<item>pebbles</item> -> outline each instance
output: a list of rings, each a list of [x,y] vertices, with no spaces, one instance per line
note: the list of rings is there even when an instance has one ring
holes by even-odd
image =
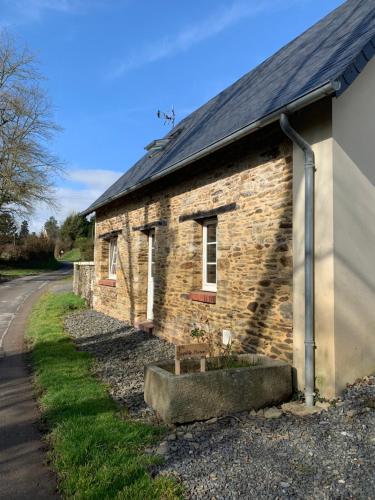
[[[262,412],[250,412],[219,419],[214,423],[199,423],[178,427],[178,439],[168,451],[168,460],[156,470],[160,474],[172,474],[180,478],[187,488],[190,498],[194,499],[295,498],[312,498],[316,499],[345,498],[367,499],[375,497],[375,412],[371,407],[375,397],[374,384],[363,381],[347,390],[344,399],[334,406],[325,405],[324,411],[302,417],[287,413],[282,414],[277,408],[266,409]],[[191,443],[198,443],[199,447],[193,447]],[[371,383],[375,377],[369,377]],[[189,440],[185,437],[189,432]],[[211,478],[214,473],[216,480]]]
[[[270,419],[280,418],[282,416],[282,412],[276,407],[271,407],[264,410],[264,417]]]
[[[169,343],[149,334],[141,332],[127,325],[123,322],[94,311],[84,311],[71,314],[65,318],[65,328],[74,338],[79,349],[89,352],[96,358],[95,369],[96,374],[107,384],[112,397],[127,409],[132,417],[153,420],[155,416],[153,411],[145,404],[143,396],[144,366],[157,360],[174,358],[174,346]]]
[[[222,500],[256,498],[264,499],[283,498],[311,498],[318,499],[347,498],[366,499],[375,497],[375,377],[367,377],[348,388],[344,397],[332,406],[323,403],[319,413],[300,416],[290,413],[291,409],[302,412],[298,405],[287,406],[284,412],[274,407],[257,412],[253,411],[178,427],[154,448],[147,449],[147,453],[159,453],[166,461],[154,469],[153,474],[171,475],[182,481],[186,488],[188,498]],[[66,319],[66,327],[75,339],[80,349],[91,352],[97,358],[96,373],[108,384],[110,392],[115,399],[128,408],[131,415],[137,418],[152,418],[153,412],[143,403],[143,366],[155,360],[174,357],[174,347],[166,342],[128,327],[123,323],[93,311],[74,313]]]

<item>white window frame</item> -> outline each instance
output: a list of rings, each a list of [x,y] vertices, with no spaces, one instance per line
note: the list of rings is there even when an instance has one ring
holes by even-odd
[[[209,219],[203,222],[203,256],[202,263],[203,261],[202,286],[202,290],[216,292],[217,290],[217,230],[217,219]],[[207,283],[207,264],[216,264],[216,283]],[[216,226],[216,242],[207,243],[207,226],[214,225]],[[215,263],[213,262],[207,262],[207,246],[216,244],[216,259]]]
[[[113,238],[109,240],[109,260],[108,275],[109,279],[111,279],[116,280],[117,266],[117,252],[118,254],[117,238]]]
[[[153,320],[154,294],[154,284],[153,263],[155,269],[155,248],[156,236],[155,229],[152,229],[148,234],[148,262],[147,285],[147,319],[151,321]]]

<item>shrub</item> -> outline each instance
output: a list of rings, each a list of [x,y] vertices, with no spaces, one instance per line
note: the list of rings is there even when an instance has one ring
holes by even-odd
[[[43,236],[29,235],[18,245],[7,244],[0,247],[0,262],[3,264],[21,267],[31,267],[40,265],[44,265],[54,260],[54,243]]]
[[[76,241],[75,246],[80,249],[81,260],[86,261],[92,261],[94,258],[94,241],[90,238],[77,238]]]
[[[72,249],[73,245],[73,241],[69,239],[68,240],[64,240],[58,239],[55,244],[55,250],[54,252],[55,258],[59,258],[65,254],[67,252]]]

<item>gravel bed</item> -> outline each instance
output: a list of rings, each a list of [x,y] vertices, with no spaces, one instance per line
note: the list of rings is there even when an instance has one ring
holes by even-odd
[[[79,349],[92,353],[96,359],[95,374],[109,386],[109,391],[114,400],[125,406],[131,416],[138,419],[155,420],[155,413],[145,404],[143,395],[144,365],[162,359],[169,359],[174,357],[174,349],[173,345],[154,336],[139,331],[127,325],[123,322],[94,311],[84,311],[68,315],[65,319],[65,328],[74,338]]]
[[[213,419],[209,422],[178,427],[156,450],[167,459],[154,473],[173,474],[187,486],[190,499],[273,499],[277,498],[346,499],[375,499],[375,378],[371,377],[350,388],[336,407],[331,407],[321,413],[302,418],[280,412],[282,416],[270,419],[245,413],[221,419]]]
[[[261,416],[262,412],[248,412],[206,422],[180,426],[171,430],[169,436],[157,447],[146,452],[163,454],[166,462],[156,468],[152,473],[173,475],[185,485],[188,498],[213,500],[298,498],[302,499],[375,499],[375,377],[367,377],[348,388],[341,400],[321,413],[301,418],[274,409],[268,413],[272,418]],[[96,372],[108,385],[114,399],[125,405],[136,418],[153,418],[153,412],[143,403],[143,365],[161,358],[173,358],[174,348],[171,344],[128,327],[123,323],[93,311],[86,311],[70,315],[66,320],[66,327],[75,338],[80,349],[91,352],[97,359]]]

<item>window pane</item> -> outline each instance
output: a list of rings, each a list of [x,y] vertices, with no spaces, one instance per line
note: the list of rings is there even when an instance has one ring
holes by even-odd
[[[110,272],[112,276],[113,274],[113,277],[116,273],[116,267],[115,263],[112,263],[111,269]]]
[[[212,224],[208,224],[207,227],[207,243],[212,242],[216,242],[216,223]]]
[[[208,244],[207,247],[207,254],[206,252],[207,259],[207,263],[216,263],[216,244]]]
[[[114,245],[113,253],[112,264],[113,274],[117,273],[116,272],[117,260],[117,247],[118,246]]]
[[[118,240],[114,239],[110,241],[109,264],[109,272],[112,277],[116,274],[117,254],[117,241]]]
[[[207,264],[207,283],[214,284],[216,283],[216,264]]]
[[[155,260],[155,246],[153,246],[152,248],[151,259],[153,263]]]

